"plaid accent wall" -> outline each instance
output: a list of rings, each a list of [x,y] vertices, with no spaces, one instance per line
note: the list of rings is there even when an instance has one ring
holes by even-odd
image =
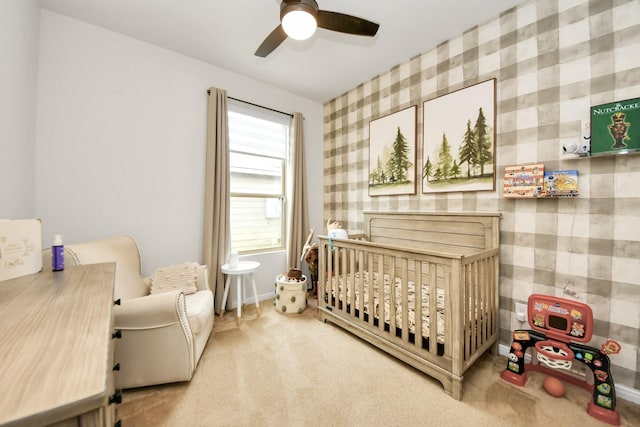
[[[599,346],[609,337],[621,342],[622,352],[611,357],[616,382],[640,390],[640,155],[566,160],[561,153],[562,142],[579,141],[581,121],[589,118],[590,106],[640,96],[640,0],[531,0],[524,3],[362,84],[324,105],[324,219],[337,218],[349,232],[364,232],[363,211],[482,211],[501,212],[500,343],[509,346],[513,330],[521,327],[514,314],[515,302],[525,302],[532,292],[563,296],[569,291],[592,307],[596,321],[592,346]],[[423,194],[419,175],[416,195],[368,197],[368,167],[369,121],[417,104],[417,165],[422,165],[422,102],[492,78],[497,82],[496,165],[496,191]],[[581,196],[571,199],[514,200],[502,198],[504,166],[529,163],[544,163],[546,170],[578,169]]]

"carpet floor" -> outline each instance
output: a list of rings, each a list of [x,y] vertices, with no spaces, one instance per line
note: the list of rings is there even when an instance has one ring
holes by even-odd
[[[276,311],[269,300],[261,303],[262,315],[257,317],[255,306],[246,305],[241,325],[237,326],[235,309],[215,318],[212,334],[191,381],[126,390],[117,414],[124,427],[145,426],[201,427],[216,426],[551,426],[607,426],[585,413],[591,394],[581,388],[566,383],[564,397],[556,398],[548,395],[541,386],[546,376],[536,372],[529,373],[527,386],[518,387],[501,380],[500,373],[506,366],[506,357],[485,354],[464,375],[462,402],[447,395],[439,382],[403,363],[334,325],[318,321],[316,306],[311,303],[303,313],[286,315]],[[618,398],[618,409],[622,426],[640,426],[640,406]]]

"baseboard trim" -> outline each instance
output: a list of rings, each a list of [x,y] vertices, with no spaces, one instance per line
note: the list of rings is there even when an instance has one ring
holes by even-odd
[[[636,404],[640,404],[640,390],[630,387],[624,385],[616,384],[615,387],[616,393],[616,397],[622,399],[632,402]],[[506,356],[509,352],[510,348],[503,344],[499,344],[499,354]],[[525,356],[525,362],[530,364],[531,360],[531,355],[527,353]]]
[[[275,296],[274,290],[266,293],[258,294],[258,301],[262,303],[263,302],[274,298]],[[247,295],[243,300],[243,304],[255,305],[256,301],[252,294],[251,296]],[[237,307],[237,303],[235,299],[232,298],[231,304],[233,308]]]

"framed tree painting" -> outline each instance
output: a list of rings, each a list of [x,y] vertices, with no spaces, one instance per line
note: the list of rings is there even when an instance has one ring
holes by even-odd
[[[370,122],[369,167],[368,187],[370,196],[416,194],[416,175],[415,171],[416,143],[416,130],[417,106],[412,106]]]
[[[425,102],[424,101],[422,183],[423,193],[495,190],[495,130],[496,126],[495,101],[495,79],[491,79]]]

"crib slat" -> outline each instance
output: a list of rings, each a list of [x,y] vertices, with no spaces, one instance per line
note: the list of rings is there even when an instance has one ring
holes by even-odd
[[[405,344],[409,342],[409,328],[408,289],[409,275],[408,258],[402,258],[402,270],[401,274],[402,280],[406,281],[405,283],[401,283],[402,299],[401,314],[402,322],[401,326],[402,334],[402,339]],[[414,282],[414,289],[416,285],[420,283],[419,282]]]
[[[389,332],[392,337],[395,337],[396,321],[396,294],[396,257],[390,257],[389,271],[388,275],[389,279]]]
[[[327,277],[326,270],[327,272],[326,260],[327,262],[326,251],[326,247],[323,242],[320,242],[318,249],[318,255],[319,259],[318,264],[318,282],[316,291],[317,293],[317,300],[318,308],[324,306],[325,284]]]
[[[343,280],[343,285],[342,300],[341,309],[343,313],[348,314],[349,305],[349,297],[348,292],[350,280],[349,276],[348,253],[348,249],[341,248],[340,252],[341,260],[341,272]]]
[[[437,270],[438,264],[434,263],[428,263],[429,275],[429,325],[430,323],[429,332],[429,351],[433,356],[437,355],[438,320],[437,303],[438,286],[437,282],[438,278]]]
[[[456,372],[456,366],[457,360],[462,354],[460,344],[462,329],[459,325],[463,314],[460,310],[460,299],[458,295],[460,291],[461,285],[458,281],[461,274],[459,270],[452,273],[450,265],[445,269],[443,265],[439,265],[442,271],[441,274],[443,278],[444,308],[445,312],[444,319],[444,342],[445,340],[444,353],[445,357],[452,357],[452,370]],[[454,293],[452,287],[452,276],[454,276],[457,286]],[[454,305],[457,306],[458,310],[454,310]],[[455,356],[453,351],[458,351]],[[456,324],[454,331],[454,320]],[[454,262],[453,266],[457,266]],[[456,299],[454,302],[454,294]]]
[[[477,327],[477,335],[476,348],[479,349],[484,341],[483,322],[483,318],[481,315],[483,309],[484,303],[484,292],[483,285],[484,281],[483,274],[483,261],[478,260],[477,262],[477,300],[476,305],[474,308],[474,316]]]
[[[340,278],[339,271],[340,265],[339,258],[336,254],[338,253],[337,249],[329,248],[328,255],[331,260],[332,268],[330,271],[330,273],[334,279],[331,284],[332,288],[331,290],[333,299],[331,300],[331,304],[332,308],[339,308],[339,296],[340,286],[339,282]]]
[[[494,319],[494,313],[498,313],[499,292],[497,288],[498,280],[498,272],[499,264],[496,256],[492,256],[490,259],[490,263],[491,267],[489,268],[491,276],[490,279],[489,284],[497,284],[495,285],[490,285],[490,306],[487,311],[488,311],[487,316],[490,324],[491,330],[490,335],[493,336],[497,334],[498,324],[499,318],[497,315]]]
[[[487,286],[489,289],[488,305],[486,311],[487,320],[489,329],[489,337],[494,336],[497,332],[497,323],[498,319],[494,317],[494,312],[498,313],[498,291],[490,284],[498,283],[497,273],[498,265],[497,260],[495,256],[492,256],[487,259],[488,267],[487,269],[489,277],[487,282]]]
[[[415,287],[414,306],[416,323],[415,325],[414,344],[417,348],[422,349],[422,338],[423,334],[422,325],[422,300],[423,298],[422,261],[415,261],[414,270],[414,279]]]
[[[480,326],[480,341],[480,345],[484,344],[487,340],[487,319],[484,313],[486,309],[487,303],[487,288],[485,284],[487,283],[487,269],[486,260],[481,260],[483,261],[478,261],[480,270],[478,286],[480,290],[480,300],[478,303],[478,308],[477,312],[476,317]]]
[[[341,253],[339,248],[336,247],[334,250],[334,276],[336,277],[335,288],[335,306],[337,310],[341,310],[342,304],[342,293],[344,289],[344,283],[340,283],[343,281],[342,272],[343,268],[342,267]]]
[[[355,273],[356,267],[355,250],[351,248],[344,250],[348,251],[349,269],[348,273],[350,277],[349,284],[350,282],[349,293],[350,291],[349,304],[349,308],[351,317],[356,317],[356,306],[355,302],[356,290],[356,284]]]
[[[369,252],[367,257],[368,275],[368,285],[367,283],[368,291],[368,323],[372,328],[374,324],[375,313],[374,300],[374,288],[373,284],[374,270],[374,252]]]
[[[469,264],[467,264],[462,266],[461,270],[463,283],[463,299],[464,303],[463,320],[463,335],[465,340],[467,340],[471,333],[470,328],[470,322],[468,316],[468,307],[470,303],[470,296],[469,298],[470,290],[470,285],[469,285],[471,273],[471,269]],[[463,356],[464,360],[469,360],[470,350],[469,345],[464,344],[464,352]]]
[[[318,278],[317,291],[318,307],[324,304],[324,296],[325,282],[327,277],[326,272],[327,267],[326,264],[326,257],[324,253],[325,249],[324,243],[320,242],[318,249]]]
[[[469,323],[471,333],[470,334],[468,340],[471,340],[470,345],[466,345],[470,348],[470,354],[475,354],[477,347],[477,325],[475,321],[475,314],[477,303],[477,273],[478,275],[477,266],[477,262],[473,262],[471,265],[470,289],[469,302],[467,305],[466,309],[468,313]]]
[[[358,281],[357,286],[359,298],[358,299],[358,306],[357,308],[359,316],[358,315],[359,319],[364,320],[364,296],[365,298],[364,290],[364,251],[357,251],[357,271]]]
[[[332,307],[333,285],[334,287],[333,278],[335,277],[334,270],[332,253],[329,244],[324,246],[323,254],[325,255],[326,263],[326,268],[321,272],[327,275],[327,280],[323,282],[323,286],[326,282],[326,289],[324,289],[322,295],[327,295],[327,306]]]
[[[378,320],[378,327],[380,331],[384,332],[385,307],[384,300],[385,300],[384,293],[384,254],[378,254],[378,280],[379,284],[378,289],[378,314],[377,312]]]

